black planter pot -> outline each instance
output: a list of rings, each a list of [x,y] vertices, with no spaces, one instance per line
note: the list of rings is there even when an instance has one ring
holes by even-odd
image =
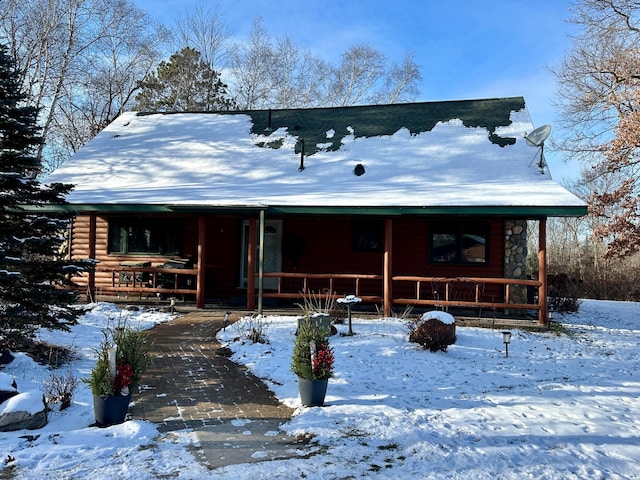
[[[97,426],[103,427],[123,423],[125,420],[131,398],[131,394],[124,396],[115,396],[101,397],[93,394],[94,414]]]
[[[301,402],[303,406],[323,406],[327,388],[328,380],[311,380],[300,377],[298,377],[299,391]]]

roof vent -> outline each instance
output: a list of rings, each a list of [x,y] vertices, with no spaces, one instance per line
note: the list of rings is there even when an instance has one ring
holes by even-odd
[[[365,172],[365,167],[361,164],[360,163],[356,165],[353,171],[354,175],[358,176],[362,176]]]
[[[300,165],[298,169],[301,172],[305,169],[304,164],[304,139],[300,139],[301,147]]]

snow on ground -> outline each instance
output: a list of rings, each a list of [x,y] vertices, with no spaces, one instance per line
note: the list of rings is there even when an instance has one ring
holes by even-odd
[[[230,326],[218,337],[234,351],[233,360],[243,363],[264,380],[282,401],[296,409],[293,419],[283,427],[289,433],[310,435],[317,454],[305,458],[237,465],[210,470],[196,461],[189,450],[195,441],[192,432],[184,431],[161,434],[149,422],[135,421],[104,429],[89,428],[92,418],[91,395],[86,385],[81,385],[70,410],[52,412],[49,424],[43,430],[0,433],[0,446],[6,466],[15,466],[13,478],[111,478],[129,479],[164,478],[270,478],[345,479],[350,478],[501,479],[640,479],[640,322],[640,303],[584,301],[578,314],[559,317],[565,332],[530,333],[514,329],[507,359],[500,331],[459,327],[457,342],[445,352],[432,353],[407,342],[407,328],[401,319],[353,320],[354,337],[337,335],[330,338],[336,357],[336,374],[329,384],[326,407],[304,408],[299,405],[296,380],[289,367],[296,321],[295,317],[265,317],[270,344],[253,344],[234,341],[240,326]],[[101,303],[94,306],[70,334],[48,333],[42,338],[76,348],[81,358],[70,366],[79,377],[88,376],[103,325],[119,316],[116,306]],[[36,388],[50,373],[21,356],[3,371],[14,376],[20,390]],[[129,321],[145,327],[171,319],[167,313],[129,313]],[[339,332],[345,333],[348,325],[338,325]]]

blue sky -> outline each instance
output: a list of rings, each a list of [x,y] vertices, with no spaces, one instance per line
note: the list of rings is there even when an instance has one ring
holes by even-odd
[[[134,0],[138,6],[150,12],[154,18],[168,24],[197,4],[216,6],[223,15],[234,39],[247,39],[255,17],[260,15],[268,32],[274,36],[287,35],[298,46],[309,49],[336,64],[340,54],[353,45],[365,43],[381,51],[390,59],[400,60],[406,51],[413,51],[423,77],[417,101],[426,101],[523,96],[527,103],[534,125],[555,124],[558,115],[551,103],[556,89],[554,76],[548,68],[559,66],[570,44],[571,25],[567,23],[571,0],[448,0],[444,1],[426,0],[307,1],[279,0],[221,0],[206,2],[199,0],[182,0],[178,6],[174,0]],[[576,169],[565,166],[548,147],[544,152],[557,181],[567,177]]]

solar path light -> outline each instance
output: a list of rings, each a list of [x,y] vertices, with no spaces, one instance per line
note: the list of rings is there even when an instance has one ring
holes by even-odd
[[[511,340],[511,332],[509,331],[504,331],[502,332],[503,338],[503,342],[505,345],[505,357],[508,358],[508,347]]]

